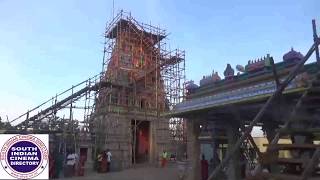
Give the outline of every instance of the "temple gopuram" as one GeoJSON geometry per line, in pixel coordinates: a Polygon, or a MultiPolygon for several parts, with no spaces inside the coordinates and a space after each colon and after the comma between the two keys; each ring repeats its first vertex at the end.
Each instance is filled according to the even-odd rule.
{"type": "Polygon", "coordinates": [[[91,121],[91,128],[93,143],[95,154],[107,149],[112,152],[113,164],[112,168],[120,170],[128,168],[140,163],[157,163],[159,157],[163,151],[175,152],[178,149],[175,147],[176,141],[180,141],[178,129],[182,126],[181,122],[160,116],[163,112],[168,112],[170,108],[179,101],[181,93],[180,88],[184,82],[184,70],[185,52],[179,49],[171,50],[166,47],[167,35],[166,31],[157,27],[137,21],[128,13],[121,11],[111,22],[106,28],[105,34],[106,42],[104,59],[105,71],[102,78],[102,82],[110,82],[112,86],[100,90],[97,99],[95,109],[91,121]]]}

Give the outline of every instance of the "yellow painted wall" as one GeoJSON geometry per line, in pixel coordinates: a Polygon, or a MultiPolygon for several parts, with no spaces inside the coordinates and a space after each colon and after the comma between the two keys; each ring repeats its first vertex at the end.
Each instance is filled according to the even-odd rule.
{"type": "MultiPolygon", "coordinates": [[[[254,137],[254,140],[261,152],[265,152],[267,147],[268,142],[266,138],[264,137],[254,137]]],[[[289,158],[290,156],[290,152],[288,151],[280,151],[279,153],[279,157],[284,158],[289,158]]],[[[291,144],[291,140],[289,139],[280,139],[278,143],[281,144],[291,144]]]]}

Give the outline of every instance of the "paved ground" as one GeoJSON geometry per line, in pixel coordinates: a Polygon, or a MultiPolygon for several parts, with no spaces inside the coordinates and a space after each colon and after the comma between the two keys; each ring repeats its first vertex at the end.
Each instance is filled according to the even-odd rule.
{"type": "Polygon", "coordinates": [[[83,177],[64,178],[64,180],[117,180],[178,180],[179,172],[176,164],[170,164],[169,166],[165,168],[161,168],[155,167],[151,165],[145,165],[138,167],[125,170],[119,172],[115,172],[105,173],[101,174],[92,172],[83,177]]]}

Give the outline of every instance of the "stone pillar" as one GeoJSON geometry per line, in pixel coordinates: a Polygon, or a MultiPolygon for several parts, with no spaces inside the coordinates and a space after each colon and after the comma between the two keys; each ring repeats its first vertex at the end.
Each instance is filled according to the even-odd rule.
{"type": "MultiPolygon", "coordinates": [[[[229,161],[227,174],[228,180],[241,180],[241,176],[240,157],[240,152],[238,149],[233,155],[230,161],[229,161]]],[[[227,132],[228,146],[227,150],[229,155],[229,151],[233,148],[237,141],[239,137],[239,124],[236,124],[235,122],[231,122],[228,124],[226,124],[227,132]]]]}
{"type": "Polygon", "coordinates": [[[213,140],[212,146],[213,150],[212,148],[213,158],[212,156],[213,162],[213,169],[217,167],[219,165],[219,161],[218,161],[220,158],[218,153],[219,147],[219,142],[218,144],[217,140],[213,140]]]}
{"type": "Polygon", "coordinates": [[[192,119],[187,120],[187,132],[188,136],[187,138],[188,142],[187,147],[187,154],[191,170],[190,168],[187,180],[197,180],[201,179],[201,175],[200,152],[200,143],[198,138],[200,133],[200,124],[198,119],[192,119]]]}
{"type": "Polygon", "coordinates": [[[218,121],[214,121],[214,122],[210,124],[210,129],[212,129],[211,134],[212,138],[213,136],[212,146],[213,150],[212,148],[213,157],[212,155],[213,163],[212,170],[209,169],[209,174],[212,173],[212,172],[219,164],[221,162],[218,151],[219,151],[219,140],[216,138],[214,137],[217,137],[222,134],[218,132],[219,130],[218,131],[219,126],[217,122],[218,121]]]}
{"type": "Polygon", "coordinates": [[[85,166],[86,172],[91,171],[93,170],[94,166],[94,160],[92,156],[92,146],[88,146],[87,153],[87,160],[85,166]]]}
{"type": "Polygon", "coordinates": [[[157,135],[157,121],[153,120],[154,121],[150,121],[150,125],[149,140],[150,142],[149,163],[153,164],[158,167],[159,165],[159,149],[157,135]]]}
{"type": "Polygon", "coordinates": [[[92,156],[92,152],[93,154],[92,150],[92,146],[88,146],[87,155],[87,162],[91,162],[89,163],[94,162],[94,160],[92,156]]]}

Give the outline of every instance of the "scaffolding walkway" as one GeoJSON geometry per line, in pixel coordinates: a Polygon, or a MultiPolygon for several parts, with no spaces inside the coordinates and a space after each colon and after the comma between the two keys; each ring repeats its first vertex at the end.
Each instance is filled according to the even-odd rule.
{"type": "MultiPolygon", "coordinates": [[[[110,87],[111,83],[103,81],[104,82],[100,81],[101,77],[101,73],[100,73],[86,80],[81,82],[62,92],[51,98],[14,119],[9,122],[19,130],[25,130],[32,131],[42,129],[51,130],[55,130],[54,124],[55,125],[59,115],[59,110],[64,111],[62,110],[68,109],[70,119],[72,119],[73,113],[73,109],[81,109],[84,111],[83,122],[84,124],[88,123],[89,117],[94,107],[94,102],[97,98],[97,93],[101,88],[110,87]],[[81,102],[79,107],[76,104],[77,100],[81,102]],[[44,123],[47,126],[43,127],[44,123]]],[[[65,117],[65,113],[63,113],[63,120],[65,117]]]]}

